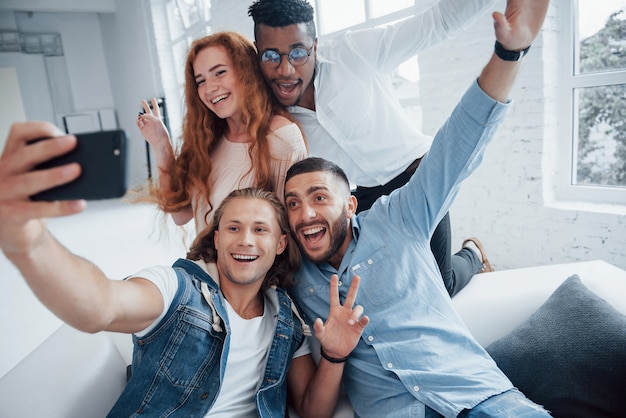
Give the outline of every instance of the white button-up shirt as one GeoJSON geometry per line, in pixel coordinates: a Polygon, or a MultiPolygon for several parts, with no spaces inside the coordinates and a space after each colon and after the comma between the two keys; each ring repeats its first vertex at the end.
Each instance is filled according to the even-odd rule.
{"type": "Polygon", "coordinates": [[[495,4],[495,0],[441,0],[423,13],[386,27],[349,32],[318,46],[315,79],[315,94],[316,112],[297,106],[288,108],[304,129],[311,156],[321,157],[334,162],[344,169],[351,183],[355,185],[370,187],[385,184],[402,172],[416,159],[422,157],[429,149],[432,138],[422,133],[415,123],[406,114],[395,94],[391,74],[398,66],[428,47],[454,36],[495,4]]]}

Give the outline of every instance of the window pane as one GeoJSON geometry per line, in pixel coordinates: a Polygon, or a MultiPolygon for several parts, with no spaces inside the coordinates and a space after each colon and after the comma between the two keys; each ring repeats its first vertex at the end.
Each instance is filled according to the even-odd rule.
{"type": "Polygon", "coordinates": [[[185,76],[185,62],[188,50],[188,43],[186,37],[182,40],[173,45],[174,67],[176,74],[176,80],[181,80],[184,84],[185,76]]]}
{"type": "Polygon", "coordinates": [[[175,0],[168,1],[166,6],[168,22],[170,33],[171,38],[174,39],[178,38],[184,34],[184,30],[180,13],[175,0]]]}
{"type": "Polygon", "coordinates": [[[578,26],[579,54],[579,73],[585,73],[621,69],[626,69],[626,0],[579,0],[578,26]]]}
{"type": "Polygon", "coordinates": [[[204,21],[209,21],[211,17],[211,0],[200,0],[203,8],[204,9],[203,11],[204,21]]]}
{"type": "Polygon", "coordinates": [[[575,94],[578,99],[579,109],[576,179],[575,184],[614,186],[626,187],[626,84],[576,89],[575,94]]]}
{"type": "Polygon", "coordinates": [[[318,6],[319,20],[322,34],[328,33],[347,28],[347,27],[361,23],[365,21],[365,10],[363,0],[320,0],[318,6]]]}
{"type": "Polygon", "coordinates": [[[197,4],[196,0],[178,0],[178,6],[180,10],[182,19],[183,25],[187,28],[202,20],[203,14],[204,12],[201,5],[197,4]]]}
{"type": "Polygon", "coordinates": [[[415,3],[414,0],[386,0],[382,1],[378,0],[371,1],[371,9],[372,17],[374,18],[386,15],[393,12],[409,7],[413,7],[415,3]]]}

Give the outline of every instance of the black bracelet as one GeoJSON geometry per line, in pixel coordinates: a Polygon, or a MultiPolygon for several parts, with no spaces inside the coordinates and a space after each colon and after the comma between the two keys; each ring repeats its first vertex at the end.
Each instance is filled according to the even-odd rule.
{"type": "Polygon", "coordinates": [[[348,360],[349,356],[347,356],[343,358],[335,358],[328,355],[323,349],[321,345],[320,346],[320,353],[323,358],[332,363],[336,364],[345,362],[348,360]]]}
{"type": "Polygon", "coordinates": [[[513,51],[505,49],[502,44],[498,41],[495,42],[494,50],[497,56],[503,60],[508,61],[518,61],[522,59],[528,52],[530,48],[530,45],[526,48],[521,51],[513,51]]]}

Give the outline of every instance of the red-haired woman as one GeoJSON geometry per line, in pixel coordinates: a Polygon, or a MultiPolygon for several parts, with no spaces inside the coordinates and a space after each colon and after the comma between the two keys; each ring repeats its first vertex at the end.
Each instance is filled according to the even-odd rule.
{"type": "Polygon", "coordinates": [[[306,145],[301,131],[284,109],[274,101],[262,77],[255,47],[247,38],[235,32],[219,32],[194,41],[186,58],[185,71],[185,98],[186,106],[180,150],[176,155],[166,129],[162,122],[154,99],[152,112],[147,102],[143,101],[145,113],[138,116],[137,125],[152,147],[159,170],[158,185],[150,185],[150,195],[164,212],[171,214],[176,224],[183,225],[194,218],[197,233],[206,227],[213,211],[232,190],[255,186],[277,193],[282,202],[285,173],[291,165],[307,156],[306,145]]]}

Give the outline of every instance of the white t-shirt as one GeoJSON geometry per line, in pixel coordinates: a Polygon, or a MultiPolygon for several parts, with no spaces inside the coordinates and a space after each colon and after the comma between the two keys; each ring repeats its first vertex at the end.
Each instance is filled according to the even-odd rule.
{"type": "Polygon", "coordinates": [[[263,316],[245,320],[238,315],[228,302],[225,303],[231,329],[230,344],[226,368],[220,393],[214,405],[206,416],[227,418],[234,417],[256,417],[256,407],[253,401],[255,394],[262,382],[259,377],[263,375],[275,327],[275,308],[266,297],[263,316]]]}
{"type": "MultiPolygon", "coordinates": [[[[240,317],[226,300],[225,302],[231,334],[230,339],[230,347],[221,389],[212,408],[205,416],[216,417],[256,417],[256,406],[254,400],[254,396],[261,384],[271,344],[276,326],[276,308],[266,296],[263,316],[247,320],[240,317]]],[[[176,274],[173,268],[165,266],[154,266],[140,271],[131,277],[140,277],[148,280],[155,284],[162,294],[164,301],[164,309],[160,316],[149,326],[135,335],[144,336],[156,326],[166,314],[178,289],[178,282],[176,274]]],[[[307,336],[302,344],[294,354],[293,359],[311,353],[308,337],[307,336]]],[[[202,262],[197,262],[202,268],[202,262]]]]}

